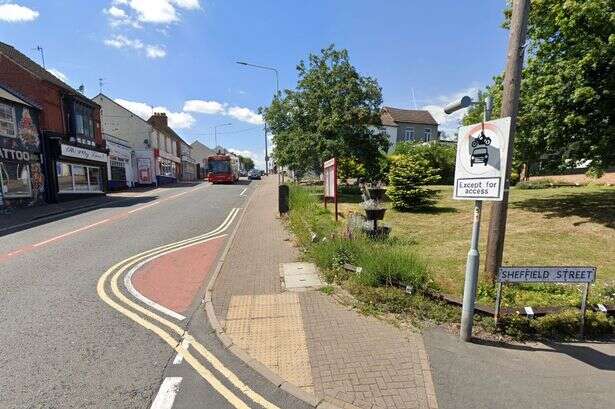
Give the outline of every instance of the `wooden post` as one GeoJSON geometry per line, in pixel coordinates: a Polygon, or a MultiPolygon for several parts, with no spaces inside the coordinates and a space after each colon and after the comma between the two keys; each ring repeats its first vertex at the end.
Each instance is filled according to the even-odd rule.
{"type": "Polygon", "coordinates": [[[508,145],[508,161],[505,173],[505,180],[503,200],[492,204],[488,235],[485,270],[493,283],[498,270],[501,265],[506,227],[510,179],[516,126],[520,95],[522,69],[527,27],[527,23],[530,0],[514,0],[513,2],[507,58],[507,64],[505,73],[501,117],[511,117],[510,139],[508,145]]]}
{"type": "Polygon", "coordinates": [[[335,214],[335,220],[337,223],[338,219],[338,192],[337,171],[337,160],[338,159],[334,158],[334,187],[334,192],[335,210],[334,208],[335,214]]]}
{"type": "Polygon", "coordinates": [[[580,334],[580,338],[583,339],[585,335],[585,326],[586,312],[588,295],[589,291],[590,283],[586,283],[584,288],[583,291],[581,305],[581,317],[580,334]]]}

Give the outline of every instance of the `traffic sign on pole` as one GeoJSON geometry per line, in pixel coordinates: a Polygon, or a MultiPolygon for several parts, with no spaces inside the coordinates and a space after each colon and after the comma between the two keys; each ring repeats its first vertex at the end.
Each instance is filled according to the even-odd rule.
{"type": "Polygon", "coordinates": [[[459,200],[478,200],[501,201],[504,193],[506,167],[508,159],[508,146],[510,126],[510,117],[507,117],[459,128],[455,173],[455,181],[453,198],[459,200]]]}

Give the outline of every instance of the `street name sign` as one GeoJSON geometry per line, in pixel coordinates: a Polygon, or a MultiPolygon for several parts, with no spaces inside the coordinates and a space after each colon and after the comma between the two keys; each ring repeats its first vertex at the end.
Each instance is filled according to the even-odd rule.
{"type": "Polygon", "coordinates": [[[459,200],[478,200],[501,201],[503,197],[508,156],[508,148],[511,119],[507,117],[468,126],[460,127],[458,136],[453,198],[459,200]]]}
{"type": "Polygon", "coordinates": [[[596,267],[584,266],[521,266],[517,267],[501,267],[498,273],[497,282],[502,283],[591,283],[595,281],[596,277],[596,267]]]}

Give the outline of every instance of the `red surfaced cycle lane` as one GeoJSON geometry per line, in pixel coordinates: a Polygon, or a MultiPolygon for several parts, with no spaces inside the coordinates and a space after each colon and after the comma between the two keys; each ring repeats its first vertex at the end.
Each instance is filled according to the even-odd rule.
{"type": "Polygon", "coordinates": [[[149,262],[136,271],[132,278],[132,283],[136,290],[145,297],[161,305],[178,313],[186,312],[194,300],[208,275],[213,269],[213,265],[224,241],[224,236],[203,243],[181,249],[161,256],[149,262]]]}

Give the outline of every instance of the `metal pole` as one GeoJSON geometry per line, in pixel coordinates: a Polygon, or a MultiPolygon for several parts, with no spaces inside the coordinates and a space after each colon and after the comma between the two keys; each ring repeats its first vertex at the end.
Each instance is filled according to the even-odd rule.
{"type": "Polygon", "coordinates": [[[463,298],[460,337],[463,341],[471,341],[475,299],[478,277],[478,271],[480,259],[478,248],[478,243],[480,231],[480,224],[482,205],[482,200],[475,201],[471,243],[467,258],[463,298]]]}
{"type": "Polygon", "coordinates": [[[524,47],[526,40],[528,13],[530,5],[530,0],[514,0],[512,8],[506,70],[504,76],[504,82],[501,115],[503,117],[511,117],[510,138],[508,145],[508,163],[505,172],[503,201],[494,203],[491,209],[491,216],[489,225],[485,269],[488,275],[493,279],[501,265],[503,252],[507,217],[509,190],[509,183],[511,171],[514,142],[521,87],[521,76],[523,63],[524,47]]]}
{"type": "Polygon", "coordinates": [[[581,305],[581,316],[580,337],[581,339],[584,338],[585,332],[585,326],[586,312],[588,295],[589,291],[590,283],[586,283],[583,291],[581,305]]]}
{"type": "Polygon", "coordinates": [[[267,176],[269,174],[269,170],[268,161],[269,161],[268,154],[268,150],[267,131],[267,124],[265,123],[264,131],[265,141],[265,163],[266,167],[265,172],[267,176]]]}
{"type": "Polygon", "coordinates": [[[500,312],[501,298],[502,284],[500,281],[497,285],[496,296],[496,300],[494,316],[495,325],[497,326],[499,319],[500,312]]]}

